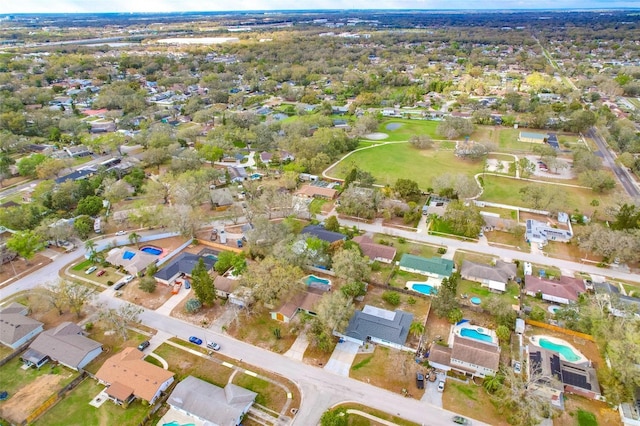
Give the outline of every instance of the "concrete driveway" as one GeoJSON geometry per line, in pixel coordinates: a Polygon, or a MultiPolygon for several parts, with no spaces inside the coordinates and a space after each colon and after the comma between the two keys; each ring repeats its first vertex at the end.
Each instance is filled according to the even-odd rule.
{"type": "MultiPolygon", "coordinates": [[[[421,400],[422,401],[437,407],[441,408],[443,407],[442,398],[443,394],[437,390],[438,384],[441,380],[446,382],[446,375],[443,373],[438,373],[436,381],[432,382],[425,380],[425,392],[421,400]]],[[[446,384],[445,386],[445,392],[446,390],[446,384]]]]}
{"type": "Polygon", "coordinates": [[[326,370],[345,377],[349,377],[349,371],[358,351],[359,345],[352,342],[345,341],[337,344],[327,364],[324,368],[326,370]]]}

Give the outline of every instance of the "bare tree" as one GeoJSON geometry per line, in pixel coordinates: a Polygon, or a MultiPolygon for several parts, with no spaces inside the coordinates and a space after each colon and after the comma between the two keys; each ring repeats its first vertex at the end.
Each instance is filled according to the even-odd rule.
{"type": "Polygon", "coordinates": [[[129,327],[132,325],[140,323],[139,315],[143,312],[143,309],[130,303],[125,303],[117,309],[109,308],[101,308],[99,311],[99,319],[114,329],[122,337],[123,341],[127,340],[129,327]]]}

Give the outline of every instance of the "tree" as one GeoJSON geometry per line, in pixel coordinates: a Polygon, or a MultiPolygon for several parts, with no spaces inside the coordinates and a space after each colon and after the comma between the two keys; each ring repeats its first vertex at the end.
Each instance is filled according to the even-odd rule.
{"type": "Polygon", "coordinates": [[[340,289],[341,292],[352,299],[360,296],[364,296],[366,293],[366,285],[362,282],[352,282],[342,286],[340,289]]]}
{"type": "Polygon", "coordinates": [[[207,270],[202,258],[201,257],[191,273],[192,281],[191,285],[197,298],[204,304],[211,305],[216,298],[216,294],[212,279],[207,270]]]}
{"type": "Polygon", "coordinates": [[[32,231],[22,231],[12,235],[6,242],[6,245],[8,249],[15,252],[20,256],[24,258],[27,265],[28,265],[30,260],[35,256],[36,251],[41,247],[42,243],[39,236],[32,231]]]}
{"type": "Polygon", "coordinates": [[[365,282],[369,277],[371,269],[366,258],[362,257],[359,251],[355,249],[341,249],[333,257],[333,262],[332,266],[336,276],[343,279],[348,282],[365,282]]]}
{"type": "Polygon", "coordinates": [[[615,215],[615,221],[611,224],[611,228],[615,230],[619,230],[636,229],[640,228],[640,209],[637,205],[629,204],[625,203],[620,207],[615,215]]]}
{"type": "Polygon", "coordinates": [[[496,296],[490,296],[483,301],[483,308],[487,310],[496,320],[498,324],[506,327],[512,330],[515,325],[516,313],[512,307],[510,302],[496,296]]]}
{"type": "Polygon", "coordinates": [[[49,158],[36,166],[35,173],[39,179],[50,179],[58,176],[62,170],[66,169],[68,166],[67,162],[61,159],[53,158],[49,158]]]}
{"type": "Polygon", "coordinates": [[[320,426],[349,426],[349,415],[345,408],[337,408],[324,412],[320,420],[320,426]]]}
{"type": "Polygon", "coordinates": [[[324,294],[315,309],[318,318],[327,330],[331,332],[335,330],[341,332],[345,330],[354,311],[353,300],[341,292],[330,292],[324,294]]]}
{"type": "Polygon", "coordinates": [[[76,232],[80,238],[84,240],[87,239],[91,231],[93,230],[94,220],[87,216],[81,216],[76,218],[73,225],[76,232]]]}
{"type": "Polygon", "coordinates": [[[403,179],[401,178],[396,181],[394,188],[395,192],[402,198],[409,201],[418,201],[422,193],[418,185],[415,181],[408,179],[403,179]]]}
{"type": "Polygon", "coordinates": [[[157,285],[156,279],[151,276],[145,276],[140,279],[139,286],[139,288],[144,291],[144,292],[151,293],[155,292],[157,285]]]}
{"type": "Polygon", "coordinates": [[[123,180],[116,180],[112,178],[105,178],[102,183],[101,187],[103,188],[102,195],[107,200],[112,204],[116,203],[124,199],[130,195],[130,187],[128,183],[123,180]]]}
{"type": "Polygon", "coordinates": [[[433,141],[429,135],[412,135],[409,139],[409,143],[414,147],[418,149],[431,149],[433,146],[433,141]]]}
{"type": "Polygon", "coordinates": [[[66,302],[71,312],[75,313],[77,318],[80,318],[84,307],[93,297],[95,293],[92,289],[74,281],[60,280],[59,286],[66,302]]]}
{"type": "Polygon", "coordinates": [[[457,117],[447,116],[444,120],[440,122],[436,130],[437,134],[445,138],[450,139],[455,139],[461,136],[467,136],[472,134],[474,130],[474,126],[471,121],[463,118],[457,117]]]}
{"type": "Polygon", "coordinates": [[[324,228],[328,230],[329,231],[335,232],[339,232],[340,230],[340,225],[335,215],[330,215],[325,221],[324,228]]]}
{"type": "Polygon", "coordinates": [[[98,315],[99,319],[104,322],[109,326],[117,333],[119,333],[123,341],[127,341],[129,327],[134,324],[137,324],[141,322],[139,316],[143,311],[143,309],[130,303],[123,303],[118,309],[108,308],[101,308],[98,315]]]}
{"type": "Polygon", "coordinates": [[[141,238],[141,235],[140,235],[135,232],[131,232],[128,237],[130,243],[135,245],[138,246],[138,244],[141,238]]]}
{"type": "Polygon", "coordinates": [[[87,251],[89,255],[89,260],[95,263],[97,254],[96,249],[97,243],[93,240],[86,240],[85,243],[85,248],[87,251]]]}
{"type": "Polygon", "coordinates": [[[449,313],[455,309],[458,309],[458,304],[456,299],[458,278],[458,274],[454,273],[448,278],[443,278],[440,286],[435,290],[435,294],[432,298],[432,306],[437,316],[441,318],[448,317],[449,313]]]}
{"type": "Polygon", "coordinates": [[[42,288],[35,290],[36,298],[43,300],[47,304],[53,308],[55,308],[59,315],[63,315],[66,305],[67,307],[65,295],[59,285],[59,282],[50,282],[45,284],[42,288]]]}
{"type": "Polygon", "coordinates": [[[234,275],[239,276],[246,270],[247,266],[246,260],[245,256],[243,252],[239,253],[235,253],[228,251],[223,251],[219,253],[218,258],[213,268],[220,274],[224,273],[231,268],[233,267],[234,275]]]}
{"type": "Polygon", "coordinates": [[[260,262],[250,264],[241,281],[244,285],[252,289],[255,299],[267,305],[273,305],[279,301],[290,296],[293,293],[304,289],[301,279],[304,274],[302,270],[297,266],[286,263],[272,256],[268,256],[260,262]]]}
{"type": "Polygon", "coordinates": [[[511,332],[507,326],[503,325],[499,325],[496,330],[496,334],[500,342],[504,344],[508,343],[510,339],[511,333],[511,332]]]}
{"type": "Polygon", "coordinates": [[[478,207],[471,203],[467,204],[458,200],[449,203],[443,217],[450,225],[452,230],[457,234],[472,238],[476,238],[484,225],[484,220],[480,212],[478,207]]]}
{"type": "Polygon", "coordinates": [[[425,327],[423,323],[418,321],[413,321],[415,322],[412,322],[409,328],[409,333],[414,336],[414,337],[419,339],[424,333],[425,331],[425,327]]]}
{"type": "Polygon", "coordinates": [[[15,164],[15,160],[6,154],[3,151],[0,155],[0,189],[2,186],[3,181],[11,175],[11,170],[10,166],[15,164]]]}
{"type": "Polygon", "coordinates": [[[603,170],[598,170],[594,171],[588,170],[581,173],[579,177],[582,182],[586,185],[592,188],[594,192],[602,193],[610,190],[614,188],[616,184],[615,179],[607,172],[603,170]]]}
{"type": "Polygon", "coordinates": [[[99,214],[103,207],[103,201],[101,197],[95,196],[89,196],[84,198],[79,202],[76,210],[77,214],[82,215],[95,216],[99,214]]]}
{"type": "Polygon", "coordinates": [[[32,154],[31,156],[22,158],[16,165],[20,176],[36,177],[36,170],[37,166],[47,160],[47,157],[43,154],[32,154]]]}
{"type": "Polygon", "coordinates": [[[463,319],[463,313],[461,309],[457,307],[449,311],[449,312],[447,316],[448,321],[452,324],[455,324],[459,322],[463,319]]]}

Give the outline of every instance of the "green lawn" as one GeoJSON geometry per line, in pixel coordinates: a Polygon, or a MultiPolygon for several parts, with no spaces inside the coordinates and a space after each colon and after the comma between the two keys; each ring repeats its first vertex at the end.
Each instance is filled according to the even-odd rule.
{"type": "Polygon", "coordinates": [[[501,128],[499,135],[499,149],[507,151],[518,151],[533,152],[533,147],[537,144],[533,143],[520,142],[518,141],[519,133],[522,131],[529,132],[544,133],[546,132],[538,130],[532,129],[521,129],[505,128],[501,128]]]}
{"type": "MultiPolygon", "coordinates": [[[[484,178],[484,191],[479,200],[483,200],[524,207],[533,207],[525,203],[521,198],[520,189],[530,185],[554,185],[552,184],[544,184],[494,176],[486,175],[484,178]]],[[[595,209],[602,211],[608,205],[612,205],[614,196],[612,193],[602,194],[596,193],[589,189],[583,188],[576,188],[557,185],[557,190],[567,194],[567,204],[566,211],[572,212],[576,209],[586,214],[592,214],[595,209]],[[591,206],[591,201],[595,199],[599,200],[599,206],[595,207],[591,206]]]]}
{"type": "Polygon", "coordinates": [[[84,270],[88,268],[94,264],[95,263],[88,259],[85,260],[72,267],[71,269],[75,271],[79,271],[84,270]]]}
{"type": "Polygon", "coordinates": [[[245,374],[236,374],[233,379],[233,383],[239,386],[250,390],[257,393],[256,403],[270,408],[274,410],[280,410],[283,406],[287,399],[286,392],[280,387],[263,379],[245,374]]]}
{"type": "Polygon", "coordinates": [[[395,119],[385,120],[379,125],[378,132],[389,134],[389,137],[383,141],[407,141],[412,135],[428,135],[434,139],[439,138],[436,133],[438,122],[435,121],[423,120],[395,119]],[[401,125],[397,129],[391,130],[387,127],[390,125],[399,124],[401,125]]]}
{"type": "Polygon", "coordinates": [[[419,150],[408,144],[389,144],[355,152],[331,170],[329,174],[343,179],[351,169],[356,165],[360,168],[373,174],[377,183],[394,185],[397,179],[401,178],[415,180],[421,189],[425,190],[430,187],[434,177],[447,173],[455,175],[461,173],[471,175],[482,172],[483,162],[458,159],[452,151],[424,150],[419,150]]]}
{"type": "Polygon", "coordinates": [[[73,390],[61,401],[48,411],[33,424],[37,425],[58,426],[77,425],[105,425],[134,426],[140,424],[147,413],[149,406],[143,404],[137,399],[125,409],[109,401],[104,402],[102,406],[98,408],[88,405],[90,401],[104,389],[104,385],[98,385],[97,381],[87,378],[73,390]]]}
{"type": "Polygon", "coordinates": [[[1,390],[6,391],[11,395],[13,395],[22,388],[38,379],[38,377],[49,374],[58,375],[63,376],[59,384],[59,390],[67,384],[77,377],[78,373],[61,366],[54,366],[48,363],[43,366],[39,369],[31,368],[24,370],[20,368],[23,363],[18,356],[0,368],[0,382],[1,390]]]}
{"type": "MultiPolygon", "coordinates": [[[[153,351],[167,361],[170,371],[176,373],[176,380],[181,380],[190,375],[221,387],[224,387],[228,382],[233,370],[224,366],[217,362],[197,356],[168,344],[164,343],[157,349],[153,351]]],[[[186,342],[180,342],[186,346],[186,342]]]]}
{"type": "Polygon", "coordinates": [[[598,422],[596,417],[593,413],[580,409],[579,409],[577,413],[577,418],[579,426],[598,426],[598,422]]]}

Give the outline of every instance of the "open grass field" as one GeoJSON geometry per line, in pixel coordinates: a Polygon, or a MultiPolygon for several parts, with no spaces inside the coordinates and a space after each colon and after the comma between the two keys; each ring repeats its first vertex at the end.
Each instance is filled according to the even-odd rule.
{"type": "Polygon", "coordinates": [[[204,358],[195,355],[170,345],[164,343],[153,352],[167,361],[170,370],[176,374],[176,379],[181,380],[190,375],[221,387],[226,385],[233,372],[231,368],[226,367],[217,362],[204,358]]]}
{"type": "MultiPolygon", "coordinates": [[[[552,184],[544,184],[495,176],[486,175],[484,178],[484,191],[479,200],[483,200],[524,207],[533,207],[525,203],[521,198],[520,189],[530,185],[554,185],[552,184]]],[[[567,194],[567,203],[566,212],[572,212],[576,209],[584,214],[591,215],[597,209],[602,212],[605,207],[613,203],[614,194],[610,193],[603,194],[595,193],[591,189],[560,186],[556,186],[557,190],[567,194]],[[591,206],[591,203],[595,198],[600,202],[598,207],[591,206]]]]}
{"type": "Polygon", "coordinates": [[[379,125],[378,132],[389,134],[389,137],[384,141],[407,141],[412,135],[427,135],[435,139],[439,138],[436,132],[438,121],[419,120],[399,119],[394,118],[394,119],[385,120],[379,125]],[[395,125],[401,125],[398,127],[395,125]]]}
{"type": "Polygon", "coordinates": [[[256,402],[257,403],[277,411],[281,410],[287,400],[286,392],[280,387],[261,378],[255,377],[245,374],[236,374],[233,379],[233,383],[239,386],[250,390],[257,393],[256,402]]]}
{"type": "Polygon", "coordinates": [[[99,385],[95,380],[87,378],[67,395],[64,399],[57,404],[36,421],[35,425],[59,426],[76,425],[110,425],[131,426],[138,425],[143,420],[149,409],[149,405],[144,405],[137,399],[125,409],[106,400],[99,408],[88,405],[90,401],[104,389],[104,385],[99,385]]]}
{"type": "Polygon", "coordinates": [[[328,173],[333,176],[343,178],[356,165],[363,170],[370,172],[376,178],[376,182],[383,185],[394,185],[397,179],[401,178],[415,180],[421,189],[426,189],[431,186],[433,178],[447,173],[455,175],[460,173],[471,175],[482,172],[483,162],[458,159],[452,151],[424,150],[419,150],[408,144],[388,144],[356,152],[345,159],[328,173]]]}
{"type": "Polygon", "coordinates": [[[418,426],[418,424],[401,418],[397,416],[356,403],[344,403],[334,408],[339,409],[346,409],[349,414],[348,419],[348,426],[376,426],[383,423],[376,422],[361,416],[354,412],[348,411],[351,410],[360,411],[369,414],[396,425],[405,426],[418,426]]]}

